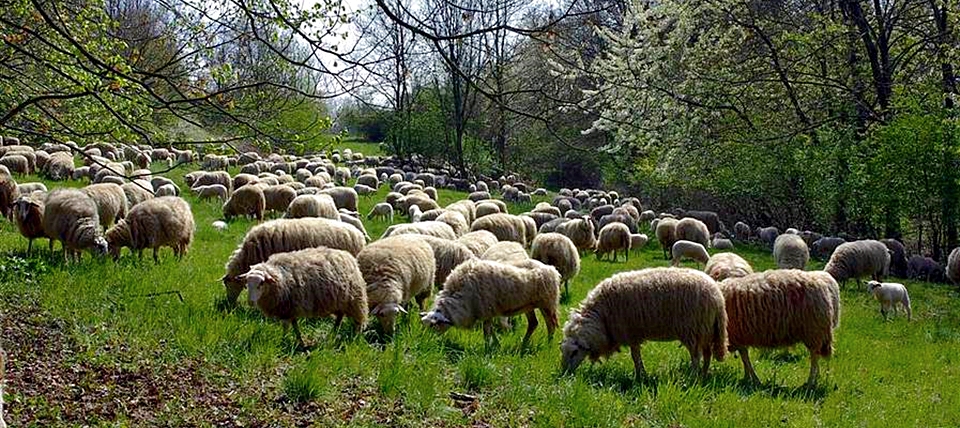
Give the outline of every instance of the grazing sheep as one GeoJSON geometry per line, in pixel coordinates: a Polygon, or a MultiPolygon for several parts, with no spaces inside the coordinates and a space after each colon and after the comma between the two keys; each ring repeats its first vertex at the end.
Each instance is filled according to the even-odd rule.
{"type": "Polygon", "coordinates": [[[442,333],[452,326],[469,329],[478,321],[483,325],[484,336],[488,344],[496,341],[493,331],[493,319],[525,313],[528,321],[527,329],[521,345],[525,347],[539,323],[534,312],[539,309],[547,326],[548,341],[552,339],[553,334],[558,325],[559,287],[561,277],[554,267],[531,260],[521,267],[487,260],[471,260],[460,265],[451,273],[433,304],[430,311],[422,316],[421,323],[442,333]]]}
{"type": "Polygon", "coordinates": [[[814,256],[821,260],[828,260],[836,249],[838,247],[846,242],[843,238],[835,237],[823,237],[813,242],[811,249],[814,256]]]}
{"type": "Polygon", "coordinates": [[[710,257],[706,249],[699,243],[683,240],[678,240],[673,245],[671,250],[672,258],[671,266],[678,267],[683,259],[694,259],[698,264],[701,263],[706,264],[709,260],[710,257]]]}
{"type": "Polygon", "coordinates": [[[890,253],[884,244],[875,240],[861,240],[842,244],[836,248],[823,270],[827,272],[840,284],[845,284],[846,280],[852,278],[856,280],[859,286],[861,276],[869,276],[878,281],[882,280],[887,274],[890,262],[890,253]]]}
{"type": "Polygon", "coordinates": [[[931,258],[918,255],[913,255],[908,261],[907,277],[910,279],[921,280],[928,282],[943,282],[946,272],[943,266],[931,258]]]}
{"type": "Polygon", "coordinates": [[[229,220],[234,217],[241,216],[248,216],[262,221],[266,207],[266,200],[262,188],[258,185],[245,185],[235,191],[222,207],[222,212],[225,219],[229,220]]]}
{"type": "Polygon", "coordinates": [[[909,295],[905,286],[900,283],[880,282],[871,280],[867,282],[867,289],[881,305],[880,311],[882,316],[887,320],[887,314],[891,309],[896,313],[898,303],[903,307],[907,315],[908,321],[912,319],[912,313],[909,295]]]}
{"type": "MultiPolygon", "coordinates": [[[[707,228],[709,234],[720,232],[723,227],[718,215],[716,212],[708,211],[698,211],[692,210],[683,212],[683,217],[696,219],[704,224],[707,228]]],[[[679,239],[685,239],[684,237],[679,239]]]]}
{"type": "Polygon", "coordinates": [[[375,190],[380,187],[380,181],[376,175],[369,174],[360,175],[357,179],[356,184],[363,185],[375,190]]]}
{"type": "Polygon", "coordinates": [[[653,268],[615,274],[593,288],[564,326],[564,338],[561,345],[562,357],[562,371],[572,374],[588,355],[593,361],[612,355],[623,346],[628,346],[632,353],[636,379],[646,377],[641,355],[641,344],[648,340],[661,341],[678,340],[689,350],[694,371],[703,363],[700,373],[704,376],[708,373],[711,357],[721,362],[727,353],[727,317],[724,307],[724,298],[715,282],[704,273],[690,269],[653,268]]]}
{"type": "Polygon", "coordinates": [[[470,231],[470,226],[467,222],[466,218],[460,213],[456,211],[447,211],[442,213],[436,217],[436,221],[442,222],[450,225],[457,237],[459,237],[470,231]]]}
{"type": "Polygon", "coordinates": [[[155,196],[149,183],[139,182],[124,183],[121,187],[125,195],[126,196],[128,210],[140,203],[154,198],[155,196]]]}
{"type": "Polygon", "coordinates": [[[362,233],[366,242],[370,242],[372,239],[368,234],[361,220],[354,216],[349,214],[339,213],[337,218],[342,222],[346,223],[352,226],[362,233]]]}
{"type": "Polygon", "coordinates": [[[263,190],[265,201],[265,210],[280,213],[285,213],[291,203],[297,196],[296,191],[290,187],[285,185],[274,185],[265,187],[263,190]]]}
{"type": "Polygon", "coordinates": [[[463,244],[474,253],[475,257],[482,257],[487,250],[498,242],[497,237],[491,232],[484,230],[480,230],[467,233],[457,239],[457,241],[463,244]]]}
{"type": "Polygon", "coordinates": [[[371,210],[369,214],[367,215],[367,219],[385,219],[392,224],[393,220],[394,210],[390,204],[385,202],[381,202],[376,204],[371,210]]]}
{"type": "Polygon", "coordinates": [[[218,184],[214,184],[212,185],[205,185],[197,186],[191,189],[197,196],[200,200],[216,198],[221,201],[226,201],[227,197],[227,190],[225,186],[218,184]]]}
{"type": "Polygon", "coordinates": [[[255,184],[259,182],[259,178],[255,175],[243,173],[240,173],[233,177],[232,182],[234,189],[238,189],[243,186],[249,184],[255,184]]]}
{"type": "Polygon", "coordinates": [[[508,208],[506,204],[503,200],[495,199],[489,199],[476,202],[476,205],[479,205],[483,203],[490,203],[498,206],[500,213],[508,214],[509,212],[508,208]]]}
{"type": "Polygon", "coordinates": [[[629,253],[632,242],[629,228],[624,224],[619,222],[615,222],[606,225],[600,230],[595,252],[599,261],[604,255],[611,252],[613,253],[613,261],[616,262],[617,250],[623,250],[625,255],[626,261],[629,261],[629,253]]]}
{"type": "Polygon", "coordinates": [[[776,239],[780,234],[778,228],[770,226],[772,227],[760,228],[757,229],[756,234],[759,239],[761,243],[767,245],[767,247],[772,249],[776,239]]]}
{"type": "Polygon", "coordinates": [[[703,271],[716,281],[722,281],[728,278],[743,277],[754,273],[752,267],[745,259],[734,253],[726,252],[728,253],[719,253],[710,257],[703,271]]]}
{"type": "Polygon", "coordinates": [[[470,231],[486,230],[492,233],[501,241],[511,241],[520,243],[523,247],[527,245],[526,236],[526,224],[523,219],[519,216],[501,213],[497,213],[477,218],[471,226],[470,231]]]}
{"type": "MultiPolygon", "coordinates": [[[[12,215],[19,231],[22,236],[28,240],[28,254],[32,252],[32,243],[34,239],[41,238],[50,238],[46,234],[43,228],[44,200],[46,195],[41,192],[19,196],[14,202],[12,206],[12,215]]],[[[53,239],[50,239],[50,248],[52,252],[53,239]]]]}
{"type": "Polygon", "coordinates": [[[0,174],[0,214],[4,218],[10,218],[12,204],[19,197],[20,193],[17,183],[9,174],[0,174]]]}
{"type": "Polygon", "coordinates": [[[438,289],[442,289],[443,284],[448,276],[456,267],[465,262],[476,257],[470,249],[460,242],[454,241],[423,235],[416,235],[421,239],[430,245],[433,250],[436,265],[435,266],[434,282],[438,289]]]}
{"type": "Polygon", "coordinates": [[[287,208],[284,217],[289,218],[319,217],[333,219],[339,219],[339,213],[333,200],[329,195],[321,194],[315,195],[305,194],[296,196],[290,203],[287,208]]]}
{"type": "Polygon", "coordinates": [[[678,221],[676,225],[676,239],[689,241],[701,244],[705,248],[709,248],[710,242],[710,232],[707,226],[701,221],[697,219],[688,217],[678,221]]]}
{"type": "Polygon", "coordinates": [[[530,259],[525,249],[518,243],[510,241],[500,241],[491,246],[483,254],[480,258],[486,260],[496,261],[506,263],[522,262],[530,259]]]}
{"type": "Polygon", "coordinates": [[[346,209],[352,211],[357,211],[357,204],[358,194],[354,189],[346,187],[335,187],[333,188],[321,190],[320,194],[327,194],[332,197],[338,209],[346,209]]]}
{"type": "Polygon", "coordinates": [[[906,254],[906,250],[902,242],[895,239],[882,239],[881,241],[890,250],[891,258],[889,273],[893,276],[901,278],[906,278],[908,268],[908,264],[906,254]]]}
{"type": "Polygon", "coordinates": [[[232,193],[234,189],[232,180],[228,172],[222,171],[216,171],[212,172],[200,171],[202,173],[195,176],[194,177],[192,182],[188,181],[188,184],[190,188],[206,185],[220,184],[226,188],[228,196],[232,193]]]}
{"type": "Polygon", "coordinates": [[[42,223],[45,234],[51,239],[60,241],[64,250],[65,260],[72,258],[79,262],[81,250],[87,249],[101,255],[107,252],[107,242],[102,235],[96,202],[85,193],[81,191],[72,189],[59,189],[48,194],[44,202],[44,209],[42,223]]]}
{"type": "Polygon", "coordinates": [[[951,252],[948,257],[948,261],[946,271],[946,276],[955,284],[960,285],[960,246],[951,252]]]}
{"type": "Polygon", "coordinates": [[[602,230],[606,225],[617,222],[626,225],[631,233],[637,233],[638,231],[636,222],[629,214],[613,212],[615,213],[602,216],[598,222],[598,229],[602,230]]]}
{"type": "Polygon", "coordinates": [[[587,251],[595,249],[597,244],[596,237],[594,230],[594,226],[590,219],[586,218],[577,218],[579,219],[570,220],[556,226],[556,232],[564,235],[571,239],[577,247],[579,251],[587,251]]]}
{"type": "Polygon", "coordinates": [[[476,206],[474,202],[469,200],[460,200],[450,204],[446,206],[446,210],[458,212],[463,215],[466,220],[468,224],[473,224],[472,223],[476,218],[476,206]]]}
{"type": "Polygon", "coordinates": [[[557,233],[546,233],[537,235],[533,240],[531,246],[531,258],[552,266],[560,273],[564,286],[564,295],[569,294],[569,281],[579,273],[580,269],[580,258],[579,253],[573,241],[564,235],[557,233]]]}
{"type": "Polygon", "coordinates": [[[399,312],[407,313],[402,306],[413,297],[422,311],[424,302],[430,295],[434,279],[436,264],[433,250],[430,245],[418,236],[399,235],[381,239],[365,247],[357,256],[358,263],[367,287],[368,305],[372,314],[378,317],[386,334],[392,334],[394,330],[394,320],[399,312]]]}
{"type": "Polygon", "coordinates": [[[734,226],[734,236],[738,241],[745,242],[750,239],[751,235],[751,230],[750,226],[745,223],[741,221],[737,221],[734,226]]]}
{"type": "Polygon", "coordinates": [[[811,353],[811,366],[807,386],[815,385],[818,374],[818,358],[832,355],[833,330],[839,323],[839,298],[836,281],[824,272],[806,272],[798,270],[773,270],[737,278],[730,278],[720,283],[724,298],[728,322],[727,327],[730,350],[739,352],[744,366],[746,381],[760,383],[749,359],[748,347],[777,348],[803,343],[811,353]]]}
{"type": "Polygon", "coordinates": [[[30,165],[28,160],[23,154],[10,154],[0,157],[0,165],[4,166],[12,173],[20,175],[25,175],[30,173],[30,165]]]}
{"type": "Polygon", "coordinates": [[[154,263],[159,263],[158,249],[165,246],[172,248],[175,256],[179,261],[188,250],[193,239],[195,224],[192,212],[188,203],[175,195],[148,200],[133,207],[124,219],[119,220],[115,226],[107,231],[105,235],[110,253],[115,260],[119,258],[121,247],[128,247],[141,258],[143,249],[149,248],[153,250],[154,263]]]}
{"type": "Polygon", "coordinates": [[[795,234],[784,234],[777,237],[774,244],[773,253],[773,257],[779,269],[796,269],[803,270],[809,260],[809,249],[801,237],[795,234]]]}
{"type": "Polygon", "coordinates": [[[711,244],[712,248],[719,250],[734,250],[734,244],[730,239],[724,238],[718,234],[712,239],[711,244]]]}
{"type": "Polygon", "coordinates": [[[75,168],[74,159],[71,153],[67,152],[58,152],[51,154],[50,158],[44,166],[43,170],[45,176],[52,180],[57,181],[66,180],[72,178],[75,168]]]}
{"type": "Polygon", "coordinates": [[[178,196],[179,192],[178,188],[174,185],[170,184],[164,184],[159,187],[155,192],[155,197],[170,196],[178,196]]]}
{"type": "Polygon", "coordinates": [[[500,208],[496,204],[484,202],[476,205],[476,218],[481,218],[489,215],[501,213],[500,208]]]}
{"type": "Polygon", "coordinates": [[[234,303],[245,286],[239,276],[247,272],[252,265],[266,261],[272,254],[322,246],[346,251],[353,255],[358,254],[365,244],[364,236],[351,225],[335,220],[323,218],[303,218],[299,219],[281,219],[264,222],[251,228],[231,256],[225,267],[226,273],[221,279],[227,291],[227,302],[234,303]]]}
{"type": "Polygon", "coordinates": [[[333,329],[338,329],[344,316],[353,320],[355,333],[360,333],[367,323],[368,304],[365,283],[356,259],[348,251],[319,247],[271,255],[266,262],[254,265],[240,278],[246,281],[249,301],[269,317],[278,319],[292,326],[299,345],[305,347],[297,322],[299,318],[324,318],[332,315],[336,317],[333,329]]]}
{"type": "Polygon", "coordinates": [[[420,210],[422,212],[440,208],[436,202],[424,194],[419,193],[417,194],[411,193],[398,201],[400,208],[407,212],[409,212],[410,207],[417,206],[420,210]]]}
{"type": "Polygon", "coordinates": [[[639,253],[642,248],[646,246],[649,241],[648,235],[644,234],[630,234],[631,245],[630,246],[632,251],[639,253]]]}
{"type": "Polygon", "coordinates": [[[407,234],[418,234],[432,236],[444,239],[455,240],[457,239],[456,235],[451,227],[446,223],[435,221],[425,221],[427,222],[412,223],[393,225],[387,228],[381,237],[381,239],[392,236],[407,234]]]}
{"type": "Polygon", "coordinates": [[[96,203],[98,210],[98,214],[101,226],[105,229],[110,225],[114,224],[115,220],[123,218],[126,214],[127,210],[127,204],[126,195],[123,190],[119,185],[111,183],[97,183],[85,187],[81,190],[96,203]]]}
{"type": "Polygon", "coordinates": [[[668,259],[668,253],[676,241],[678,240],[676,232],[677,220],[670,218],[665,218],[660,220],[654,228],[657,239],[661,246],[664,255],[664,259],[668,259]]]}

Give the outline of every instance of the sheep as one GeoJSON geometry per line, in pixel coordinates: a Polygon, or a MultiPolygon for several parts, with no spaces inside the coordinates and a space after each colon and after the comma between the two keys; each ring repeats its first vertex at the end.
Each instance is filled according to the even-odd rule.
{"type": "Polygon", "coordinates": [[[113,224],[115,220],[125,217],[127,210],[127,204],[126,195],[120,186],[112,183],[100,183],[88,185],[81,190],[96,203],[98,210],[98,214],[101,225],[104,229],[113,224]]]}
{"type": "Polygon", "coordinates": [[[632,233],[638,233],[636,222],[629,214],[623,213],[618,213],[614,212],[614,213],[606,215],[600,218],[597,225],[598,229],[602,230],[606,225],[617,222],[621,223],[627,226],[631,234],[632,233]]]}
{"type": "Polygon", "coordinates": [[[632,242],[629,229],[624,223],[614,222],[606,225],[600,230],[595,252],[598,260],[601,260],[604,255],[611,252],[613,253],[613,261],[616,262],[616,255],[618,250],[623,250],[627,261],[629,261],[629,253],[632,242]]]}
{"type": "Polygon", "coordinates": [[[844,239],[837,237],[822,237],[814,242],[811,246],[811,250],[814,256],[821,260],[828,260],[836,249],[838,247],[846,242],[844,239]]]}
{"type": "Polygon", "coordinates": [[[475,257],[482,257],[487,250],[498,242],[497,237],[491,232],[484,230],[480,230],[467,233],[457,239],[457,241],[463,244],[474,253],[475,257]]]}
{"type": "Polygon", "coordinates": [[[363,185],[373,189],[377,189],[380,185],[380,181],[376,175],[369,174],[360,175],[357,179],[356,184],[363,185]]]}
{"type": "Polygon", "coordinates": [[[178,188],[174,185],[170,184],[164,184],[157,188],[157,189],[154,193],[155,197],[170,196],[178,196],[179,192],[178,188]]]}
{"type": "Polygon", "coordinates": [[[477,206],[484,203],[488,203],[496,205],[498,208],[500,213],[504,213],[505,214],[509,213],[508,207],[504,201],[497,199],[487,199],[476,202],[477,206]]]}
{"type": "Polygon", "coordinates": [[[335,187],[333,188],[321,190],[320,194],[327,194],[332,197],[338,209],[343,208],[352,211],[357,211],[357,201],[358,197],[357,193],[354,189],[345,187],[335,187]]]}
{"type": "Polygon", "coordinates": [[[711,247],[718,250],[734,250],[734,244],[730,239],[724,238],[719,233],[711,240],[711,247]]]}
{"type": "Polygon", "coordinates": [[[530,245],[535,238],[537,234],[538,227],[536,223],[532,218],[523,216],[518,216],[523,222],[525,226],[525,241],[527,245],[530,245]]]}
{"type": "Polygon", "coordinates": [[[240,277],[246,282],[249,301],[269,317],[283,321],[285,326],[292,325],[298,345],[305,347],[297,322],[299,318],[323,318],[335,315],[334,329],[338,329],[344,316],[353,320],[355,333],[359,333],[366,326],[368,305],[365,283],[356,259],[349,252],[323,247],[318,247],[271,255],[266,261],[252,266],[248,272],[240,277]]]}
{"type": "Polygon", "coordinates": [[[435,277],[436,263],[433,250],[430,245],[418,236],[399,235],[381,239],[368,245],[358,254],[357,259],[363,278],[367,285],[368,306],[371,313],[379,319],[384,332],[391,335],[394,330],[394,320],[399,312],[407,313],[402,306],[413,297],[422,311],[425,300],[430,296],[435,277]]]}
{"type": "Polygon", "coordinates": [[[445,211],[436,217],[436,221],[442,222],[450,225],[457,237],[459,237],[470,231],[470,226],[467,222],[466,218],[459,212],[455,211],[445,211]]]}
{"type": "Polygon", "coordinates": [[[734,226],[734,236],[738,241],[745,242],[750,239],[751,235],[751,230],[750,226],[745,223],[741,221],[737,221],[734,226]]]}
{"type": "Polygon", "coordinates": [[[569,281],[579,273],[580,269],[580,258],[579,253],[573,241],[564,235],[557,233],[546,233],[537,235],[533,240],[531,246],[531,258],[552,266],[560,273],[564,286],[564,295],[569,295],[569,281]]]}
{"type": "Polygon", "coordinates": [[[234,189],[238,189],[243,186],[249,184],[256,184],[261,180],[255,175],[243,173],[240,173],[233,177],[232,184],[234,189]]]}
{"type": "Polygon", "coordinates": [[[645,234],[631,234],[630,237],[631,244],[630,245],[631,250],[637,253],[639,253],[642,248],[646,246],[649,241],[649,237],[645,234]]]}
{"type": "Polygon", "coordinates": [[[879,240],[889,249],[891,255],[891,259],[889,272],[893,276],[902,278],[906,278],[908,265],[906,255],[906,250],[903,243],[895,239],[883,239],[879,240]]]}
{"type": "Polygon", "coordinates": [[[907,277],[910,279],[921,280],[928,282],[942,282],[946,272],[944,268],[932,258],[918,255],[913,255],[908,261],[907,277]]]}
{"type": "Polygon", "coordinates": [[[57,152],[52,154],[43,169],[45,176],[52,180],[57,181],[66,180],[72,178],[75,168],[73,155],[67,152],[57,152]]]}
{"type": "Polygon", "coordinates": [[[390,204],[385,202],[375,204],[367,216],[367,219],[385,219],[392,224],[393,220],[394,210],[390,204]]]}
{"type": "Polygon", "coordinates": [[[706,264],[709,260],[709,255],[706,249],[699,243],[683,240],[678,240],[673,245],[671,251],[672,257],[671,266],[678,267],[683,259],[692,259],[698,263],[698,266],[701,263],[706,264]]]}
{"type": "Polygon", "coordinates": [[[891,309],[896,313],[898,303],[903,307],[907,315],[908,322],[912,319],[912,313],[909,295],[905,286],[902,283],[880,282],[872,280],[867,282],[867,289],[881,305],[880,311],[882,316],[887,320],[887,314],[891,309]]]}
{"type": "Polygon", "coordinates": [[[472,224],[472,223],[476,218],[476,206],[473,201],[467,200],[460,200],[450,204],[446,206],[446,210],[459,212],[466,219],[468,224],[472,224]]]}
{"type": "Polygon", "coordinates": [[[223,185],[227,190],[228,196],[231,195],[234,189],[230,175],[225,171],[221,171],[209,172],[201,171],[201,173],[195,176],[192,182],[188,181],[188,184],[191,188],[199,186],[218,184],[223,185]]]}
{"type": "Polygon", "coordinates": [[[221,232],[226,230],[228,227],[227,223],[223,221],[219,220],[215,221],[210,225],[214,228],[214,229],[221,232]]]}
{"type": "Polygon", "coordinates": [[[422,221],[422,212],[418,205],[412,205],[408,208],[407,213],[408,217],[412,223],[416,223],[422,221]]]}
{"type": "Polygon", "coordinates": [[[381,239],[392,236],[407,234],[418,234],[432,236],[444,239],[455,240],[457,239],[456,235],[451,227],[446,223],[435,221],[427,221],[425,222],[413,223],[393,225],[387,228],[381,236],[381,239]]]}
{"type": "Polygon", "coordinates": [[[226,273],[221,279],[227,291],[227,303],[234,303],[245,285],[238,277],[247,272],[251,266],[264,261],[272,254],[322,246],[346,251],[353,255],[358,254],[365,244],[364,236],[351,225],[339,221],[323,218],[303,218],[299,219],[281,219],[269,221],[255,226],[248,231],[243,240],[230,257],[225,267],[226,273]]]}
{"type": "Polygon", "coordinates": [[[571,239],[577,247],[579,251],[586,251],[596,249],[596,238],[593,224],[589,218],[579,218],[562,223],[556,227],[556,232],[564,235],[571,239]]]}
{"type": "Polygon", "coordinates": [[[473,192],[468,195],[468,199],[476,203],[477,202],[483,200],[488,200],[492,197],[488,191],[476,191],[478,192],[473,192]]]}
{"type": "Polygon", "coordinates": [[[476,216],[478,219],[485,216],[494,214],[501,213],[500,208],[496,204],[490,203],[480,203],[476,205],[476,216]]]}
{"type": "Polygon", "coordinates": [[[561,365],[563,373],[572,374],[587,356],[594,360],[610,356],[624,346],[629,346],[633,358],[635,377],[639,380],[646,376],[641,354],[641,346],[644,341],[679,340],[691,354],[692,367],[696,371],[702,359],[701,376],[708,374],[711,357],[721,362],[727,353],[727,317],[724,307],[724,298],[714,280],[701,272],[690,269],[664,268],[650,268],[637,271],[618,273],[598,284],[571,314],[563,329],[564,337],[561,347],[562,355],[561,365]]]}
{"type": "Polygon", "coordinates": [[[197,186],[191,189],[197,196],[200,200],[216,198],[221,201],[225,201],[227,198],[227,191],[226,187],[220,184],[214,184],[212,185],[205,185],[197,186]]]}
{"type": "Polygon", "coordinates": [[[795,234],[784,234],[777,237],[774,244],[773,253],[773,257],[779,269],[796,269],[803,270],[809,260],[809,249],[801,237],[795,234]]]}
{"type": "Polygon", "coordinates": [[[340,221],[348,224],[355,228],[362,233],[366,242],[370,242],[372,239],[368,234],[363,225],[362,221],[355,216],[342,213],[338,213],[338,218],[340,221]]]}
{"type": "Polygon", "coordinates": [[[754,273],[753,269],[747,261],[735,253],[729,252],[715,254],[710,257],[705,266],[704,271],[709,276],[718,282],[730,278],[747,276],[754,273]]]}
{"type": "Polygon", "coordinates": [[[158,249],[165,246],[172,248],[175,256],[179,261],[186,254],[193,239],[195,224],[192,212],[188,203],[177,196],[167,196],[149,200],[133,207],[127,215],[105,233],[109,251],[115,260],[119,258],[121,247],[128,247],[141,258],[143,249],[149,248],[153,250],[154,263],[159,263],[158,249]]]}
{"type": "Polygon", "coordinates": [[[949,255],[948,260],[946,271],[946,276],[955,284],[960,285],[960,247],[953,250],[949,255]]]}
{"type": "Polygon", "coordinates": [[[676,225],[676,239],[689,241],[701,244],[704,248],[709,248],[710,242],[710,233],[708,227],[701,221],[697,219],[688,217],[678,221],[676,225]]]}
{"type": "Polygon", "coordinates": [[[772,227],[758,228],[756,232],[757,237],[761,240],[759,241],[772,249],[776,239],[780,234],[779,229],[772,227]]]}
{"type": "Polygon", "coordinates": [[[249,216],[258,220],[263,220],[264,212],[266,208],[266,201],[263,190],[257,185],[245,185],[240,188],[235,190],[228,200],[223,204],[222,209],[223,215],[227,221],[236,216],[249,216]]]}
{"type": "Polygon", "coordinates": [[[289,204],[285,213],[284,218],[292,218],[319,217],[331,219],[339,219],[339,213],[333,200],[329,195],[324,194],[314,195],[305,194],[296,196],[289,204]]]}
{"type": "Polygon", "coordinates": [[[20,194],[19,188],[15,180],[8,174],[0,174],[0,215],[4,218],[10,218],[12,205],[19,196],[20,194]]]}
{"type": "Polygon", "coordinates": [[[0,165],[7,167],[11,172],[20,175],[25,175],[30,173],[30,167],[28,159],[21,154],[7,154],[0,157],[0,165]]]}
{"type": "Polygon", "coordinates": [[[749,359],[748,347],[775,348],[801,343],[807,347],[811,355],[810,373],[806,384],[809,388],[815,385],[818,374],[818,358],[832,355],[833,331],[839,324],[839,294],[836,281],[829,275],[823,272],[808,272],[792,270],[773,270],[725,280],[719,284],[724,297],[728,322],[727,327],[730,350],[739,352],[745,370],[745,382],[760,383],[749,359]]]}
{"type": "Polygon", "coordinates": [[[859,286],[861,276],[869,276],[878,281],[882,280],[887,274],[890,262],[890,253],[884,244],[875,240],[862,240],[842,244],[836,248],[823,270],[827,272],[840,284],[845,284],[847,279],[854,278],[859,286]]]}
{"type": "Polygon", "coordinates": [[[678,221],[671,218],[666,218],[660,220],[654,228],[656,236],[662,248],[664,259],[668,259],[668,249],[672,249],[673,244],[678,240],[676,230],[678,221]]]}
{"type": "MultiPolygon", "coordinates": [[[[706,226],[708,230],[708,234],[713,234],[721,231],[723,227],[718,215],[716,212],[708,211],[702,211],[690,210],[683,213],[683,218],[690,218],[698,220],[706,226]]],[[[679,239],[685,239],[684,237],[679,239]]]]}
{"type": "Polygon", "coordinates": [[[107,252],[107,243],[102,234],[96,202],[85,193],[74,189],[59,189],[48,194],[45,200],[42,221],[44,232],[50,239],[60,241],[64,250],[65,259],[73,258],[79,262],[80,256],[80,250],[86,249],[100,256],[107,252]]]}
{"type": "Polygon", "coordinates": [[[526,237],[526,230],[527,226],[521,217],[513,215],[501,213],[497,213],[478,218],[471,224],[470,231],[485,230],[490,231],[501,241],[511,241],[520,243],[524,248],[527,244],[526,237]]]}
{"type": "MultiPolygon", "coordinates": [[[[43,227],[44,199],[46,195],[40,192],[19,196],[14,202],[12,206],[12,215],[19,231],[22,236],[28,240],[27,254],[32,253],[32,243],[34,239],[41,238],[50,238],[46,234],[43,227]]],[[[53,239],[50,239],[50,248],[52,252],[53,239]]]]}
{"type": "Polygon", "coordinates": [[[500,241],[489,247],[480,258],[486,260],[496,261],[505,263],[520,262],[531,259],[530,258],[523,246],[518,243],[510,241],[500,241]]]}
{"type": "Polygon", "coordinates": [[[463,263],[476,257],[470,249],[465,245],[457,241],[453,241],[424,235],[418,235],[419,238],[430,245],[434,252],[435,266],[434,282],[438,289],[442,289],[443,284],[451,272],[458,266],[463,263]]]}
{"type": "Polygon", "coordinates": [[[139,182],[126,183],[120,186],[125,194],[128,210],[138,204],[155,197],[154,193],[148,183],[143,183],[139,182]]]}
{"type": "Polygon", "coordinates": [[[482,325],[487,345],[498,342],[493,333],[493,319],[499,317],[507,317],[524,313],[528,319],[527,330],[521,343],[525,348],[538,324],[534,310],[539,310],[546,324],[548,341],[552,340],[553,334],[559,324],[558,317],[560,274],[551,266],[531,260],[521,267],[487,260],[471,260],[460,265],[451,273],[429,311],[422,316],[421,321],[424,325],[441,333],[453,326],[470,329],[478,320],[482,325]]]}
{"type": "Polygon", "coordinates": [[[286,212],[290,204],[297,196],[296,191],[289,186],[281,185],[272,185],[264,188],[263,192],[265,200],[265,210],[275,212],[282,213],[286,212]]]}

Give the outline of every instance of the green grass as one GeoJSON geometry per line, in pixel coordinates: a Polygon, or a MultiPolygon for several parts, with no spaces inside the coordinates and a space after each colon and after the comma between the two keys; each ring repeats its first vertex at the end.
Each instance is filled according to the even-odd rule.
{"type": "MultiPolygon", "coordinates": [[[[403,318],[392,340],[378,336],[376,323],[361,336],[352,335],[349,328],[333,331],[331,319],[300,322],[306,343],[316,345],[308,352],[298,352],[291,334],[285,335],[281,325],[244,306],[228,312],[217,306],[224,289],[219,281],[227,258],[253,222],[235,220],[224,233],[210,226],[219,217],[219,204],[188,198],[197,221],[196,239],[187,256],[178,263],[165,248],[158,266],[147,256],[140,262],[126,252],[118,263],[85,255],[80,264],[63,265],[60,254],[46,254],[46,242],[36,242],[34,255],[25,257],[26,242],[7,221],[0,224],[0,294],[22,299],[35,298],[50,317],[59,320],[81,350],[68,359],[104,366],[154,363],[174,366],[200,360],[207,380],[227,386],[242,421],[275,414],[295,414],[309,408],[314,425],[393,426],[461,425],[534,426],[956,426],[960,418],[960,303],[952,287],[908,281],[916,319],[909,323],[901,316],[884,322],[875,303],[865,292],[850,287],[842,292],[843,311],[834,357],[821,365],[820,388],[802,390],[809,366],[806,350],[800,345],[789,351],[752,352],[755,366],[764,384],[758,388],[741,384],[742,368],[737,357],[713,364],[710,378],[698,382],[685,375],[689,355],[677,342],[647,343],[642,350],[651,381],[640,385],[632,380],[632,363],[627,351],[595,364],[585,363],[573,377],[559,377],[559,334],[549,343],[541,326],[526,349],[519,346],[526,325],[520,316],[514,329],[500,332],[500,347],[487,349],[480,331],[452,330],[441,336],[425,329],[413,315],[403,318]],[[476,396],[474,404],[450,399],[451,392],[476,396]]],[[[599,262],[592,256],[584,257],[581,274],[571,283],[571,297],[561,311],[561,322],[594,285],[618,271],[666,265],[655,242],[625,263],[599,262]]],[[[9,416],[27,426],[31,421],[17,419],[23,402],[42,408],[48,414],[58,414],[57,404],[7,388],[9,416]]],[[[173,401],[170,424],[198,424],[212,409],[180,407],[173,401]]],[[[737,250],[759,270],[773,268],[771,255],[754,247],[737,250]]],[[[131,409],[92,424],[138,426],[136,414],[131,409]]],[[[384,222],[365,222],[370,235],[377,238],[388,225],[384,222]]],[[[378,195],[360,200],[363,214],[387,192],[383,188],[378,195]]],[[[440,191],[441,206],[465,196],[461,193],[440,191]]],[[[182,170],[174,178],[181,183],[182,170]]]]}
{"type": "Polygon", "coordinates": [[[384,153],[379,143],[370,142],[358,137],[349,136],[344,138],[338,143],[335,142],[330,145],[329,150],[338,149],[342,150],[348,148],[355,153],[358,152],[368,156],[377,155],[383,155],[384,153]]]}

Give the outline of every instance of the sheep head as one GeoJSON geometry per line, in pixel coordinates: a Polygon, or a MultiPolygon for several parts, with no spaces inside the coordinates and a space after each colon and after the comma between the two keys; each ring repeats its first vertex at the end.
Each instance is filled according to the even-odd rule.
{"type": "Polygon", "coordinates": [[[564,333],[565,336],[560,346],[562,355],[561,364],[561,370],[563,374],[572,374],[576,370],[586,357],[590,355],[590,349],[588,344],[578,338],[576,326],[583,320],[583,316],[575,312],[571,314],[564,333]]]}
{"type": "Polygon", "coordinates": [[[424,326],[431,328],[441,333],[443,333],[453,325],[453,322],[442,313],[436,310],[434,310],[427,313],[421,313],[421,321],[424,326]]]}
{"type": "Polygon", "coordinates": [[[251,304],[256,305],[257,301],[264,295],[265,288],[277,285],[277,279],[267,271],[254,268],[247,272],[247,273],[239,276],[238,279],[245,281],[248,293],[248,299],[251,304]]]}

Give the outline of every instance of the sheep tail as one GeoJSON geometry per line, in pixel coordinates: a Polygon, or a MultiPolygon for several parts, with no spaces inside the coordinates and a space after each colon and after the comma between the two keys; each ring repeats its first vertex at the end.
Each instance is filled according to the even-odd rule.
{"type": "Polygon", "coordinates": [[[712,339],[713,355],[716,361],[722,361],[726,356],[728,348],[727,327],[727,318],[725,312],[721,310],[717,317],[715,318],[713,326],[712,339]]]}

